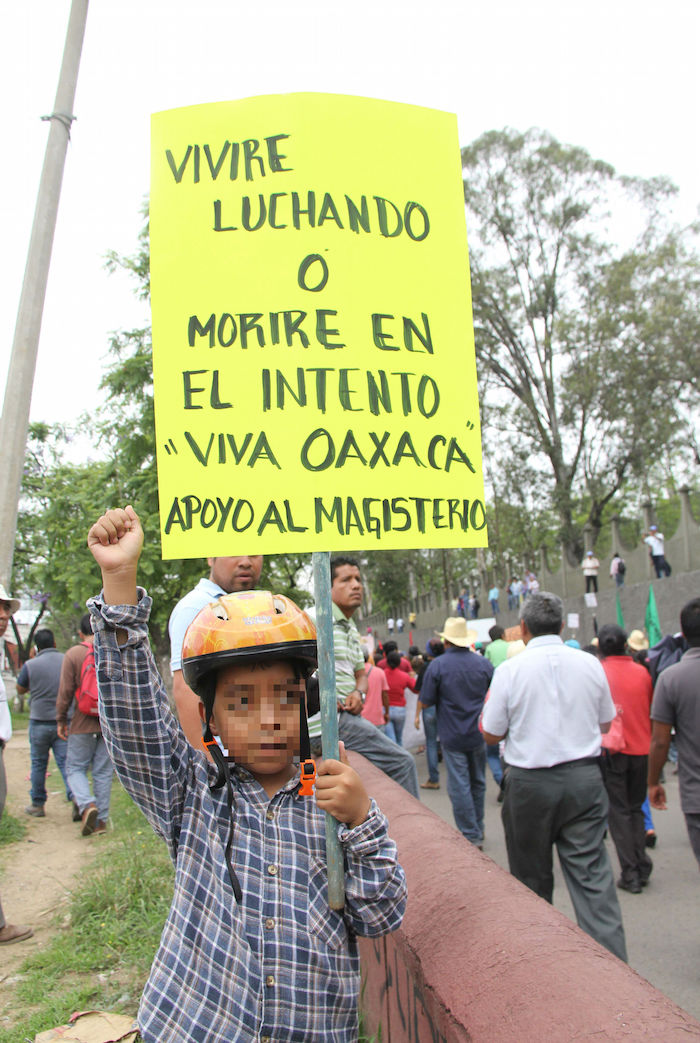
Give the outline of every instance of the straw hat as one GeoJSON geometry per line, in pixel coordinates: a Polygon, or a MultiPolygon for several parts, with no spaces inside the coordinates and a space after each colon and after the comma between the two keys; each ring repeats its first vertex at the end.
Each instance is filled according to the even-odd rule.
{"type": "Polygon", "coordinates": [[[507,655],[507,659],[510,659],[524,651],[526,647],[525,642],[522,639],[514,641],[508,643],[507,655]]]}
{"type": "Polygon", "coordinates": [[[19,599],[11,597],[6,591],[3,585],[0,583],[0,601],[5,601],[10,603],[10,611],[12,615],[20,609],[20,603],[19,599]]]}
{"type": "Polygon", "coordinates": [[[637,629],[633,629],[630,633],[627,639],[627,645],[635,651],[645,650],[649,648],[649,641],[641,630],[637,629]]]}
{"type": "Polygon", "coordinates": [[[443,632],[436,632],[441,639],[459,647],[468,647],[473,646],[478,639],[478,633],[474,630],[468,629],[466,621],[463,617],[448,617],[445,622],[443,632]]]}

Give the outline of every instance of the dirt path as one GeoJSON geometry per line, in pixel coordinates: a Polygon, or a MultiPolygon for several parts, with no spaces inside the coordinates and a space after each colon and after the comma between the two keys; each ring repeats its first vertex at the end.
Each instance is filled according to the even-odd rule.
{"type": "Polygon", "coordinates": [[[7,984],[27,955],[44,947],[56,929],[53,922],[56,911],[66,905],[74,884],[86,868],[101,838],[82,838],[79,825],[72,822],[72,805],[67,802],[61,776],[52,756],[49,763],[49,775],[46,781],[48,796],[45,818],[37,819],[24,815],[24,808],[29,802],[29,779],[30,762],[28,732],[19,732],[14,734],[4,753],[8,789],[7,810],[17,817],[26,820],[29,829],[23,839],[0,850],[0,893],[7,922],[30,925],[35,932],[32,938],[0,949],[0,983],[7,984]]]}

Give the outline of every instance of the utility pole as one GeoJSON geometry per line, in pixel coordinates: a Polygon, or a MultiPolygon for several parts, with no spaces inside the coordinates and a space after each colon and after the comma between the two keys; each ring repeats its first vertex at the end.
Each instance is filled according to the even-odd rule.
{"type": "Polygon", "coordinates": [[[88,0],[72,0],[62,64],[53,112],[44,118],[50,126],[17,317],[0,426],[0,444],[3,454],[3,465],[0,471],[0,582],[10,587],[19,498],[24,465],[30,408],[41,324],[66,152],[70,135],[77,78],[87,16],[88,0]]]}

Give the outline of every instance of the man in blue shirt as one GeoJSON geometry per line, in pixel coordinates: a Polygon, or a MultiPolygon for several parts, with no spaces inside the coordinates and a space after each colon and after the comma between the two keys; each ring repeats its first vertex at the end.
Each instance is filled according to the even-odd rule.
{"type": "Polygon", "coordinates": [[[263,559],[262,555],[215,557],[206,559],[210,569],[209,577],[201,579],[195,588],[187,593],[176,605],[171,614],[169,622],[169,633],[171,645],[171,658],[170,663],[173,679],[173,696],[178,717],[188,740],[197,750],[201,749],[202,731],[198,708],[199,700],[184,681],[181,660],[183,640],[188,627],[201,609],[224,594],[256,589],[262,571],[263,559]]]}
{"type": "Polygon", "coordinates": [[[471,647],[477,638],[476,632],[468,630],[466,619],[451,616],[445,623],[444,632],[439,635],[445,646],[445,653],[431,662],[423,673],[420,697],[421,706],[436,706],[438,731],[448,778],[448,791],[457,827],[470,842],[481,848],[483,841],[486,748],[479,727],[479,720],[494,669],[489,661],[472,651],[471,647]]]}

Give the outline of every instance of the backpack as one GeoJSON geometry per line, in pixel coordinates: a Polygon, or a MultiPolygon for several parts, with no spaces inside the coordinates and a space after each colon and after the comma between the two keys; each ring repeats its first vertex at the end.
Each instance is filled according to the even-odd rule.
{"type": "Polygon", "coordinates": [[[80,682],[75,695],[78,708],[86,716],[99,717],[98,704],[98,692],[93,644],[86,642],[81,642],[87,649],[87,653],[81,669],[80,682]]]}
{"type": "Polygon", "coordinates": [[[620,558],[618,565],[617,572],[619,576],[624,576],[626,572],[626,565],[623,559],[620,558]]]}

